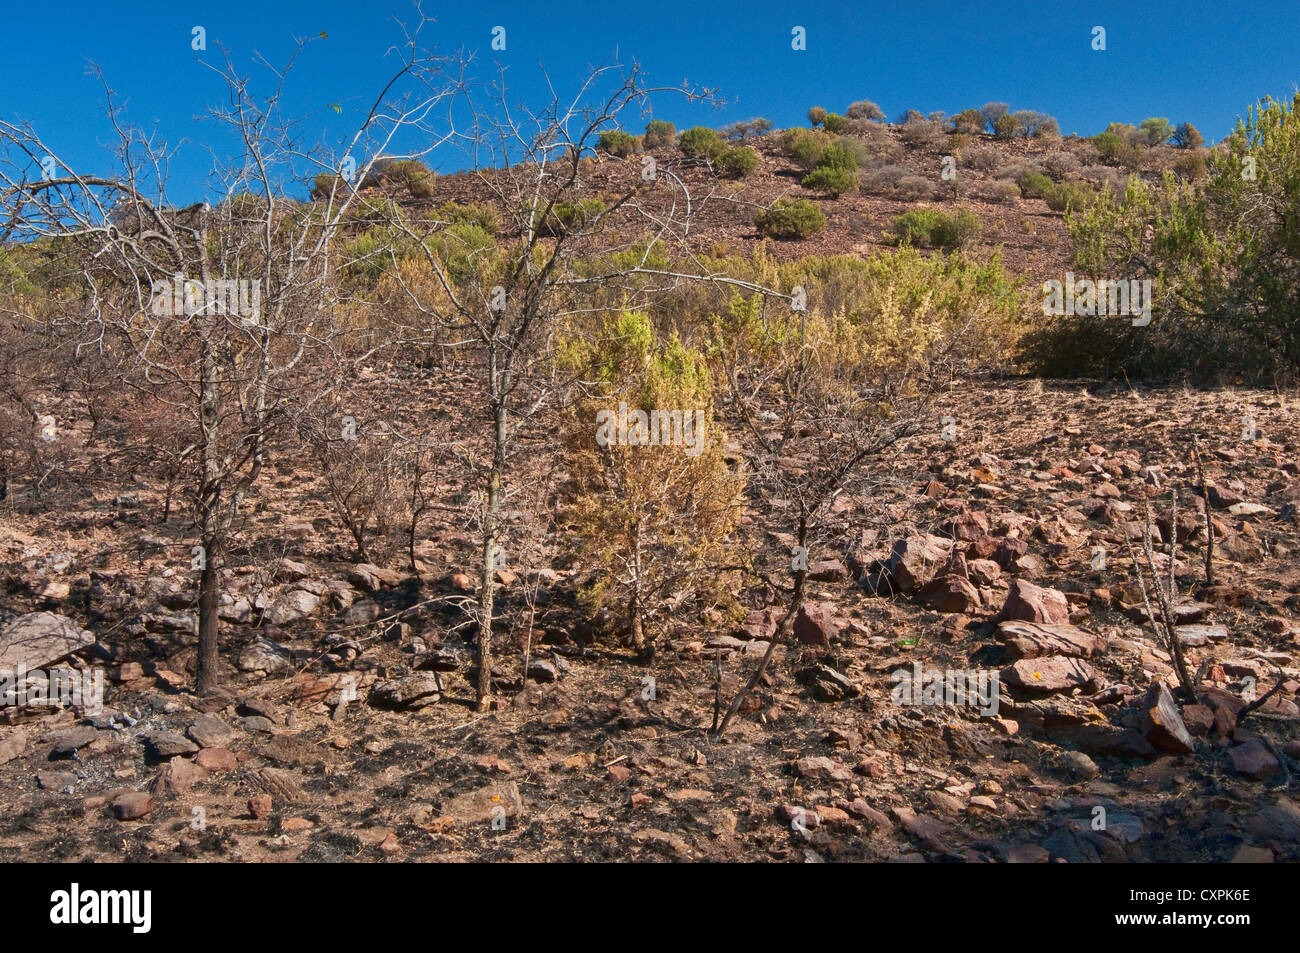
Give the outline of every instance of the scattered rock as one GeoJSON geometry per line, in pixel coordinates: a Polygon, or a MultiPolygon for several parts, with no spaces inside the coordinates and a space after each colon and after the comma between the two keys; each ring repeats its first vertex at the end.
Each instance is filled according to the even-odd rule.
{"type": "Polygon", "coordinates": [[[292,668],[292,656],[290,651],[264,635],[259,634],[244,648],[238,660],[238,666],[241,671],[251,672],[260,671],[269,675],[287,672],[292,668]]]}
{"type": "Polygon", "coordinates": [[[1002,682],[1012,687],[1043,693],[1057,692],[1084,687],[1098,678],[1097,672],[1087,663],[1082,660],[1057,656],[1033,659],[1022,659],[1003,669],[1000,674],[1002,682]]]}
{"type": "Polygon", "coordinates": [[[832,637],[838,633],[838,627],[833,621],[831,607],[817,603],[804,602],[796,615],[793,630],[796,637],[802,644],[823,647],[830,647],[832,637]]]}
{"type": "Polygon", "coordinates": [[[187,730],[188,736],[203,748],[223,747],[229,743],[234,736],[233,730],[221,719],[211,714],[200,714],[187,730]]]}
{"type": "Polygon", "coordinates": [[[1142,706],[1142,729],[1144,737],[1157,748],[1179,754],[1195,752],[1195,743],[1185,724],[1170,691],[1163,681],[1155,681],[1149,687],[1142,706]]]}
{"type": "Polygon", "coordinates": [[[920,589],[920,597],[927,606],[939,612],[968,614],[978,609],[981,605],[980,593],[973,584],[963,576],[955,574],[949,574],[935,578],[920,589]]]}
{"type": "Polygon", "coordinates": [[[57,758],[71,757],[78,750],[96,740],[99,736],[99,732],[92,727],[83,725],[57,732],[52,737],[54,748],[51,756],[57,758]]]}
{"type": "Polygon", "coordinates": [[[373,706],[384,708],[416,710],[438,702],[442,692],[442,685],[436,672],[419,672],[391,681],[377,682],[370,692],[369,699],[373,706]]]}
{"type": "Polygon", "coordinates": [[[60,614],[48,612],[35,612],[18,616],[0,626],[0,671],[16,672],[21,665],[30,671],[60,660],[93,644],[95,639],[92,633],[82,629],[71,619],[60,614]]]}
{"type": "Polygon", "coordinates": [[[1069,621],[1068,605],[1064,594],[1054,589],[1040,587],[1022,579],[1014,579],[1012,583],[1006,601],[997,617],[998,620],[1018,620],[1036,623],[1068,625],[1069,621]]]}
{"type": "Polygon", "coordinates": [[[195,755],[193,760],[195,764],[209,771],[227,772],[235,770],[238,766],[238,761],[233,752],[221,747],[209,747],[200,751],[195,755]]]}
{"type": "Polygon", "coordinates": [[[999,636],[1003,641],[1011,659],[1032,658],[1049,655],[1062,655],[1070,657],[1087,658],[1105,649],[1105,640],[1100,636],[1088,633],[1072,625],[1019,621],[1004,621],[999,624],[999,636]]]}
{"type": "Polygon", "coordinates": [[[196,762],[183,758],[175,758],[164,764],[151,784],[150,791],[154,796],[159,798],[176,796],[185,792],[196,783],[206,778],[209,774],[208,770],[196,762]]]}
{"type": "Polygon", "coordinates": [[[71,772],[61,771],[50,771],[38,771],[36,776],[38,785],[42,790],[62,791],[75,786],[78,777],[71,772]]]}
{"type": "Polygon", "coordinates": [[[149,814],[155,805],[155,799],[147,792],[129,792],[119,796],[113,800],[111,806],[116,819],[120,821],[136,820],[149,814]]]}
{"type": "Polygon", "coordinates": [[[1253,780],[1261,781],[1270,778],[1280,767],[1278,760],[1263,742],[1257,739],[1252,739],[1228,750],[1235,771],[1253,780]]]}
{"type": "Polygon", "coordinates": [[[196,753],[199,749],[195,743],[178,732],[172,731],[154,731],[144,736],[144,741],[151,755],[159,759],[166,759],[181,755],[196,753]]]}
{"type": "Polygon", "coordinates": [[[858,685],[836,670],[825,665],[814,665],[800,671],[797,675],[798,681],[811,687],[816,698],[825,702],[835,702],[856,696],[861,693],[858,685]]]}
{"type": "Polygon", "coordinates": [[[453,817],[457,823],[464,824],[484,823],[500,817],[516,817],[522,810],[522,801],[515,780],[490,785],[455,797],[445,804],[444,814],[453,817]]]}
{"type": "Polygon", "coordinates": [[[20,729],[6,736],[0,743],[0,764],[4,764],[23,754],[26,748],[28,738],[26,732],[20,729]]]}
{"type": "Polygon", "coordinates": [[[263,819],[267,817],[272,813],[273,803],[271,795],[263,793],[250,797],[248,801],[248,808],[251,815],[254,819],[263,819]]]}

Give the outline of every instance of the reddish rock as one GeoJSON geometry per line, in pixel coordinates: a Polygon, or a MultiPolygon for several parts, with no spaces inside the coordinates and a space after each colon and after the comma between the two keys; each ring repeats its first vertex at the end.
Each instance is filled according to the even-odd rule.
{"type": "Polygon", "coordinates": [[[262,793],[249,798],[248,803],[249,813],[256,819],[263,819],[271,814],[273,806],[270,795],[262,793]]]}
{"type": "Polygon", "coordinates": [[[972,542],[988,534],[989,526],[988,520],[983,513],[965,511],[943,525],[944,531],[954,539],[963,542],[972,542]]]}
{"type": "Polygon", "coordinates": [[[1178,754],[1192,753],[1195,749],[1195,744],[1168,687],[1161,680],[1151,683],[1143,702],[1142,721],[1143,736],[1156,748],[1178,754]]]}
{"type": "Polygon", "coordinates": [[[986,587],[992,585],[1002,574],[1001,568],[994,560],[979,558],[968,560],[967,569],[970,579],[977,585],[986,587]]]}
{"type": "Polygon", "coordinates": [[[852,815],[871,824],[874,828],[887,833],[893,830],[893,825],[886,814],[869,805],[863,798],[857,798],[847,804],[846,810],[852,815]]]}
{"type": "Polygon", "coordinates": [[[772,637],[772,633],[776,632],[776,624],[779,617],[775,608],[754,608],[745,614],[745,619],[740,626],[740,633],[743,638],[761,638],[765,641],[772,637]]]}
{"type": "Polygon", "coordinates": [[[1254,780],[1265,780],[1271,777],[1280,767],[1278,760],[1260,740],[1253,739],[1228,750],[1235,771],[1254,780]]]}
{"type": "Polygon", "coordinates": [[[938,537],[929,535],[914,535],[895,543],[883,571],[894,591],[908,595],[928,582],[947,559],[951,550],[951,542],[938,537]]]}
{"type": "Polygon", "coordinates": [[[966,550],[967,557],[971,559],[992,559],[998,550],[1000,543],[999,539],[991,535],[985,534],[970,543],[966,550]]]}
{"type": "Polygon", "coordinates": [[[621,765],[612,765],[607,770],[607,777],[611,782],[620,784],[625,782],[630,778],[631,772],[628,767],[621,765]]]}
{"type": "Polygon", "coordinates": [[[794,622],[794,635],[802,644],[825,647],[830,647],[831,637],[838,633],[838,627],[833,621],[830,608],[816,603],[805,602],[801,605],[794,622]]]}
{"type": "Polygon", "coordinates": [[[190,760],[182,758],[174,758],[163,766],[151,784],[150,791],[156,797],[173,797],[185,792],[196,783],[208,777],[207,769],[190,760]]]}
{"type": "Polygon", "coordinates": [[[1007,862],[1019,864],[1030,863],[1048,863],[1051,855],[1048,850],[1036,844],[1021,843],[1011,845],[1007,853],[1007,862]]]}
{"type": "Polygon", "coordinates": [[[1105,640],[1100,636],[1086,632],[1070,624],[1053,624],[1018,621],[1005,621],[999,624],[999,637],[1005,643],[1010,659],[1031,658],[1052,655],[1086,658],[1104,650],[1105,640]]]}
{"type": "Polygon", "coordinates": [[[1190,735],[1194,737],[1207,735],[1213,726],[1215,718],[1214,711],[1206,705],[1195,704],[1185,706],[1182,711],[1182,719],[1190,735]]]}
{"type": "Polygon", "coordinates": [[[849,580],[849,571],[839,559],[827,559],[813,563],[809,566],[808,578],[814,581],[825,582],[843,582],[849,580]]]}
{"type": "Polygon", "coordinates": [[[947,613],[969,613],[979,608],[981,604],[979,593],[973,584],[960,575],[950,574],[936,578],[920,589],[920,595],[925,605],[940,612],[947,613]]]}
{"type": "Polygon", "coordinates": [[[1087,663],[1078,659],[1053,656],[1048,658],[1022,659],[1003,669],[1000,674],[1001,680],[1011,686],[1031,691],[1048,693],[1081,688],[1098,678],[1096,671],[1087,663]]]}
{"type": "Polygon", "coordinates": [[[139,819],[147,815],[155,805],[155,799],[147,792],[128,792],[114,799],[111,806],[117,820],[124,821],[139,819]]]}
{"type": "Polygon", "coordinates": [[[1006,601],[997,617],[998,620],[1019,620],[1036,623],[1069,624],[1068,604],[1064,594],[1054,589],[1039,587],[1020,578],[1012,582],[1006,601]]]}
{"type": "Polygon", "coordinates": [[[1026,555],[1028,550],[1028,544],[1023,540],[1012,536],[1001,540],[991,557],[1004,569],[1010,569],[1018,560],[1026,555]]]}

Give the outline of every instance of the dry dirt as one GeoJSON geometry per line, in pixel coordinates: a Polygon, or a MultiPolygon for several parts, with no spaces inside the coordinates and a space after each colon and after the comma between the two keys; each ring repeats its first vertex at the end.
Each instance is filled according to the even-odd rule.
{"type": "MultiPolygon", "coordinates": [[[[193,689],[193,593],[184,520],[160,524],[162,487],[110,469],[77,486],[52,485],[45,501],[8,500],[0,511],[0,616],[48,609],[69,616],[98,639],[77,664],[107,668],[105,711],[88,726],[80,712],[6,708],[0,730],[0,856],[5,860],[742,860],[1300,860],[1300,811],[1294,793],[1298,731],[1300,402],[1286,394],[982,380],[949,395],[957,430],[950,442],[936,431],[901,444],[885,466],[899,477],[870,498],[840,500],[826,559],[840,560],[812,590],[830,644],[779,647],[769,681],[719,744],[708,739],[720,670],[725,695],[753,670],[752,631],[702,620],[677,633],[649,666],[636,665],[619,640],[576,620],[571,569],[542,569],[533,675],[521,685],[519,598],[528,576],[506,586],[513,622],[499,659],[505,707],[476,715],[455,602],[474,560],[470,535],[450,517],[430,527],[418,576],[394,570],[351,586],[347,542],[310,479],[282,461],[248,505],[247,550],[233,554],[230,586],[264,587],[270,602],[304,583],[325,593],[308,617],[264,630],[255,616],[223,628],[229,695],[196,699],[193,689]],[[1151,750],[1141,702],[1153,678],[1177,684],[1153,628],[1137,624],[1124,534],[1149,498],[1166,514],[1169,487],[1180,487],[1182,512],[1200,519],[1189,436],[1201,433],[1219,538],[1218,587],[1200,590],[1204,541],[1190,528],[1177,576],[1201,623],[1226,630],[1188,650],[1208,689],[1237,698],[1284,686],[1238,727],[1225,701],[1185,755],[1151,750]],[[969,707],[897,705],[891,698],[890,672],[911,667],[1000,670],[1011,661],[992,621],[1017,578],[1065,593],[1071,623],[1100,639],[1088,685],[1036,698],[1004,686],[996,718],[969,707]],[[950,535],[953,518],[982,519],[992,540],[1021,539],[1028,547],[988,582],[971,612],[938,612],[915,595],[873,596],[841,567],[878,558],[914,529],[950,535]],[[382,709],[375,685],[440,669],[441,700],[414,711],[382,709]],[[263,631],[290,653],[274,674],[236,669],[234,662],[263,631]],[[201,743],[233,754],[195,754],[169,735],[151,749],[144,736],[167,729],[183,735],[203,712],[201,743]],[[156,801],[141,819],[117,820],[113,800],[155,786],[156,801]],[[831,701],[808,675],[830,667],[850,684],[831,701]],[[1257,440],[1242,440],[1245,414],[1253,415],[1257,440]],[[339,709],[340,688],[352,684],[358,696],[339,709]],[[1105,568],[1093,568],[1095,546],[1106,549],[1105,568]]],[[[789,540],[758,530],[759,545],[782,549],[789,540]]]]}

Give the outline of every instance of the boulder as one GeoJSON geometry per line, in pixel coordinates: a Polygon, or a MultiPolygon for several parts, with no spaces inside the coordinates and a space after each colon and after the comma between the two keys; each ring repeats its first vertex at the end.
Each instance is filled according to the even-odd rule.
{"type": "Polygon", "coordinates": [[[1000,674],[1002,682],[1012,687],[1034,692],[1049,693],[1082,688],[1097,679],[1097,672],[1087,663],[1079,659],[1052,656],[1047,658],[1022,659],[1003,669],[1000,674]]]}
{"type": "Polygon", "coordinates": [[[998,620],[1019,620],[1036,623],[1069,624],[1068,604],[1064,594],[1056,590],[1037,586],[1022,579],[1017,579],[1012,582],[1006,601],[997,617],[998,620]]]}
{"type": "Polygon", "coordinates": [[[823,604],[804,602],[795,617],[793,629],[795,637],[803,644],[824,647],[830,647],[832,637],[838,633],[838,627],[833,620],[831,608],[823,604]]]}
{"type": "Polygon", "coordinates": [[[925,605],[939,612],[968,614],[979,608],[981,604],[979,592],[973,584],[961,575],[949,574],[934,579],[921,588],[920,595],[925,605]]]}
{"type": "Polygon", "coordinates": [[[895,543],[882,571],[882,584],[880,588],[908,595],[928,582],[948,559],[951,549],[951,541],[932,535],[915,534],[895,543]]]}
{"type": "Polygon", "coordinates": [[[999,627],[999,638],[1004,642],[1010,659],[1034,658],[1050,655],[1061,655],[1070,657],[1087,658],[1103,650],[1106,641],[1100,636],[1086,632],[1072,625],[1031,622],[1014,620],[1000,622],[999,627]]]}
{"type": "Polygon", "coordinates": [[[60,614],[48,612],[35,612],[18,616],[0,627],[0,671],[16,671],[20,665],[29,670],[40,668],[94,644],[95,638],[90,632],[82,629],[72,620],[60,614]]]}
{"type": "Polygon", "coordinates": [[[1144,737],[1153,745],[1162,750],[1179,754],[1192,753],[1195,749],[1195,743],[1185,724],[1169,689],[1163,681],[1154,681],[1149,688],[1142,704],[1142,729],[1144,737]]]}

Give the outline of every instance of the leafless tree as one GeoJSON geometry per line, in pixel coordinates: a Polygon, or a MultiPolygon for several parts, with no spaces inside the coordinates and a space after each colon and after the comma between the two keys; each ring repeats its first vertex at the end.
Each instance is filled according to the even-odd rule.
{"type": "Polygon", "coordinates": [[[348,263],[339,239],[361,197],[349,182],[364,180],[377,160],[400,152],[395,144],[418,136],[430,150],[456,133],[446,118],[434,131],[432,118],[451,103],[460,84],[454,64],[419,51],[423,18],[391,52],[399,60],[389,80],[337,155],[301,145],[300,123],[283,112],[286,82],[307,41],[301,41],[286,66],[276,69],[260,57],[257,64],[270,78],[268,91],[258,87],[225,56],[207,66],[221,91],[222,105],[205,117],[219,129],[213,140],[236,143],[228,155],[215,150],[210,198],[179,207],[167,195],[167,170],[175,150],[128,123],[116,94],[103,82],[107,119],[115,137],[110,170],[93,174],[76,170],[26,122],[0,119],[0,240],[59,249],[76,271],[84,308],[66,309],[61,330],[81,352],[113,346],[129,353],[133,383],[183,413],[189,440],[179,456],[188,467],[198,535],[191,565],[199,572],[199,646],[197,687],[201,693],[217,688],[219,575],[238,503],[257,485],[275,431],[296,416],[307,414],[378,347],[365,304],[343,294],[336,276],[348,263]],[[287,188],[320,171],[338,173],[323,200],[307,208],[283,196],[287,188]],[[349,160],[353,152],[370,156],[363,163],[349,160]]]}

